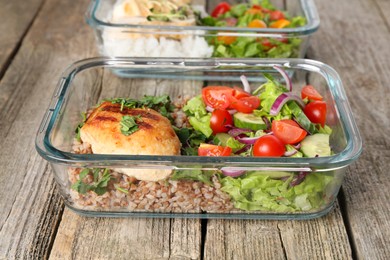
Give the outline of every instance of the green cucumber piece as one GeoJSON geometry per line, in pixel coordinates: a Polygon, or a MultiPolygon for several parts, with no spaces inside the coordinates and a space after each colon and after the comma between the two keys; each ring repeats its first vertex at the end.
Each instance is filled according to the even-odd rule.
{"type": "Polygon", "coordinates": [[[234,125],[239,128],[241,128],[250,129],[255,131],[259,130],[263,130],[267,128],[267,126],[261,117],[254,115],[253,113],[249,114],[241,113],[242,112],[238,112],[233,115],[233,117],[234,125]]]}
{"type": "Polygon", "coordinates": [[[301,149],[302,153],[307,157],[316,157],[317,155],[321,157],[324,156],[330,156],[331,154],[331,150],[329,142],[329,137],[331,137],[327,134],[318,133],[313,135],[308,136],[302,141],[301,142],[301,149]]]}
{"type": "Polygon", "coordinates": [[[312,134],[318,133],[318,129],[316,127],[308,118],[304,113],[300,106],[295,102],[290,102],[289,101],[288,106],[295,118],[298,123],[301,127],[307,131],[312,134]]]}
{"type": "Polygon", "coordinates": [[[225,133],[217,133],[214,138],[213,141],[215,145],[223,146],[227,146],[227,142],[230,137],[231,139],[231,136],[229,134],[225,133]]]}

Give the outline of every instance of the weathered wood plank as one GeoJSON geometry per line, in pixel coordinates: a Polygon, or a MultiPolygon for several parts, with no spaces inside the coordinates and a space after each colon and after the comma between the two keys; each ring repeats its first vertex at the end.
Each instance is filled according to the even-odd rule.
{"type": "MultiPolygon", "coordinates": [[[[335,68],[341,76],[353,111],[364,142],[363,152],[359,160],[349,167],[343,187],[344,197],[343,206],[345,211],[346,221],[350,224],[349,236],[354,247],[355,255],[360,259],[390,259],[390,199],[388,189],[390,182],[388,175],[388,170],[390,166],[390,139],[388,133],[390,129],[390,96],[388,95],[390,83],[390,67],[389,28],[381,12],[389,12],[382,8],[375,8],[375,1],[366,0],[352,2],[328,1],[316,1],[321,18],[321,29],[313,38],[310,57],[321,60],[335,68]]],[[[385,1],[376,1],[385,7],[385,1]]]]}
{"type": "MultiPolygon", "coordinates": [[[[0,259],[8,259],[27,258],[44,259],[48,257],[56,231],[63,209],[63,204],[54,188],[54,181],[48,164],[35,152],[34,141],[36,132],[57,82],[60,74],[68,64],[78,59],[93,55],[94,51],[92,34],[86,26],[79,26],[84,24],[83,14],[86,8],[88,1],[71,2],[67,1],[46,1],[29,32],[24,39],[20,49],[7,70],[0,84],[1,101],[0,124],[1,147],[0,154],[0,163],[1,167],[0,182],[1,187],[0,194],[0,259]]],[[[24,3],[28,9],[29,4],[24,3]]]]}
{"type": "Polygon", "coordinates": [[[339,209],[337,208],[324,217],[307,221],[281,221],[243,220],[230,221],[212,220],[208,220],[205,247],[205,259],[215,259],[219,257],[226,259],[350,259],[352,254],[347,235],[339,209]]]}
{"type": "Polygon", "coordinates": [[[11,1],[5,0],[0,0],[0,17],[2,18],[2,22],[0,24],[0,31],[2,32],[2,36],[0,38],[0,78],[2,77],[3,73],[7,67],[10,59],[11,59],[17,49],[25,34],[31,25],[44,0],[30,0],[32,1],[16,0],[11,1]]]}

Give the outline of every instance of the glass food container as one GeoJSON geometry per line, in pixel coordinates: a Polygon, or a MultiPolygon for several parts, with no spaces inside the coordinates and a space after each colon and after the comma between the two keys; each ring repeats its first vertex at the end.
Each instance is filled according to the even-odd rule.
{"type": "MultiPolygon", "coordinates": [[[[201,58],[219,57],[224,58],[304,58],[309,42],[309,37],[318,29],[320,21],[313,0],[272,0],[263,2],[270,2],[273,6],[265,5],[261,8],[255,5],[250,8],[243,7],[241,1],[229,1],[232,12],[226,15],[218,21],[207,15],[213,13],[218,3],[217,1],[192,1],[191,5],[196,12],[183,20],[170,20],[166,17],[161,18],[159,13],[150,15],[150,11],[157,8],[150,3],[168,3],[187,2],[183,0],[174,0],[158,1],[144,0],[140,1],[126,0],[93,0],[86,14],[87,23],[94,29],[100,54],[104,56],[115,57],[168,57],[201,58]],[[265,7],[283,11],[282,16],[275,15],[265,7]],[[238,4],[242,5],[237,8],[232,8],[238,4]],[[141,8],[146,8],[143,13],[141,8]],[[165,19],[170,21],[161,21],[165,19]]],[[[252,1],[261,3],[262,1],[252,1]]]]}
{"type": "Polygon", "coordinates": [[[196,59],[162,58],[158,60],[147,58],[95,58],[80,61],[70,66],[62,75],[37,134],[36,147],[40,155],[50,163],[59,190],[67,206],[78,213],[89,216],[112,216],[202,218],[271,219],[307,219],[321,216],[330,211],[338,193],[348,166],[357,159],[361,152],[362,142],[338,74],[328,66],[318,61],[299,59],[196,59]],[[200,94],[203,87],[212,85],[241,86],[240,76],[245,75],[252,91],[265,82],[264,72],[283,83],[284,78],[275,69],[275,64],[292,75],[293,93],[299,95],[303,85],[312,84],[325,99],[327,107],[327,125],[331,128],[330,143],[333,153],[329,156],[308,158],[235,156],[217,157],[178,155],[148,155],[104,154],[91,154],[91,148],[76,139],[76,130],[84,120],[85,113],[107,99],[124,98],[140,99],[146,95],[151,96],[168,95],[175,103],[200,94]],[[237,177],[226,177],[222,172],[241,171],[244,175],[237,177]],[[164,176],[163,180],[139,180],[152,175],[164,176]],[[129,177],[133,172],[136,177],[129,177]]]}

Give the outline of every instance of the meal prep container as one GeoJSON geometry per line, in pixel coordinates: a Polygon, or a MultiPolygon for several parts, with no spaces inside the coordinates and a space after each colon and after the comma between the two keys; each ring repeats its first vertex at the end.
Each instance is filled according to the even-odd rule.
{"type": "MultiPolygon", "coordinates": [[[[86,14],[87,23],[94,29],[100,54],[104,56],[115,57],[175,57],[208,58],[212,57],[233,58],[304,58],[309,42],[309,37],[318,29],[320,21],[313,0],[273,0],[269,1],[277,8],[286,12],[293,17],[302,15],[306,20],[306,24],[300,27],[279,29],[269,28],[218,27],[208,26],[183,26],[161,25],[146,25],[112,22],[112,15],[114,6],[117,0],[93,0],[86,14]],[[244,37],[245,39],[268,40],[272,39],[281,42],[289,39],[289,45],[295,46],[282,51],[274,49],[266,54],[253,54],[249,47],[245,47],[245,51],[238,51],[233,55],[226,54],[211,43],[220,37],[244,37]]],[[[219,2],[205,1],[192,1],[192,5],[210,14],[219,2]]],[[[229,1],[231,5],[237,4],[242,1],[229,1]]]]}
{"type": "MultiPolygon", "coordinates": [[[[39,129],[36,140],[36,148],[40,155],[50,163],[59,190],[67,206],[78,213],[90,216],[178,217],[183,218],[225,218],[248,219],[307,219],[321,216],[330,211],[343,180],[348,165],[357,159],[361,152],[362,142],[351,112],[348,101],[338,74],[330,67],[320,62],[301,59],[266,59],[262,60],[246,59],[229,60],[219,59],[177,59],[121,58],[115,59],[95,58],[77,62],[68,68],[63,74],[39,129]],[[202,87],[209,85],[241,86],[240,76],[245,75],[248,79],[252,91],[264,82],[263,72],[269,73],[283,83],[283,78],[272,66],[279,65],[292,75],[293,93],[298,94],[303,86],[310,83],[323,95],[327,105],[327,123],[333,130],[330,141],[334,156],[307,158],[225,157],[175,156],[79,154],[73,151],[80,149],[80,144],[75,142],[75,129],[83,119],[82,114],[95,106],[104,99],[122,97],[139,99],[146,95],[156,96],[166,94],[173,100],[178,97],[199,95],[202,87]],[[216,173],[223,169],[252,171],[286,183],[284,188],[289,189],[289,182],[305,175],[319,179],[312,185],[300,186],[312,197],[307,207],[287,212],[281,208],[247,211],[234,208],[229,196],[220,190],[221,185],[216,176],[211,186],[195,181],[174,181],[133,183],[109,184],[108,191],[99,196],[91,190],[82,196],[71,188],[77,180],[79,173],[85,168],[101,170],[130,169],[138,171],[164,171],[198,173],[216,173]],[[117,73],[127,76],[118,78],[117,73]]],[[[276,203],[284,204],[283,198],[276,198],[276,203]]],[[[113,178],[121,178],[114,174],[113,178]]]]}

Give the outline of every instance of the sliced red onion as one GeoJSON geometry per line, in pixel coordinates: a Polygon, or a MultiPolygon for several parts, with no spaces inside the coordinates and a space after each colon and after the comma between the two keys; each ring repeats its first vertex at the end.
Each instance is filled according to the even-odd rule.
{"type": "Polygon", "coordinates": [[[297,143],[299,144],[293,145],[293,147],[298,150],[301,148],[301,143],[297,143]]]}
{"type": "Polygon", "coordinates": [[[213,112],[214,110],[215,109],[209,106],[206,106],[206,110],[209,112],[213,112]]]}
{"type": "Polygon", "coordinates": [[[273,104],[270,111],[270,115],[274,116],[278,115],[284,104],[288,101],[293,100],[297,102],[301,107],[303,107],[305,106],[302,100],[297,96],[293,94],[289,93],[283,93],[279,95],[273,104]]]}
{"type": "Polygon", "coordinates": [[[271,128],[271,124],[267,117],[265,116],[262,117],[262,118],[264,122],[266,125],[266,129],[264,130],[270,130],[271,128]]]}
{"type": "Polygon", "coordinates": [[[253,137],[239,137],[239,135],[236,139],[241,143],[245,144],[249,144],[251,145],[255,143],[260,137],[261,136],[253,137]]]}
{"type": "MultiPolygon", "coordinates": [[[[213,112],[215,109],[209,106],[206,106],[206,110],[209,112],[213,112]]],[[[232,110],[226,110],[232,115],[238,111],[234,109],[230,109],[232,110]]]]}
{"type": "Polygon", "coordinates": [[[301,172],[290,182],[290,186],[292,186],[292,187],[300,184],[310,172],[301,172]]]}
{"type": "Polygon", "coordinates": [[[235,154],[239,154],[243,153],[247,151],[251,148],[251,145],[245,145],[243,148],[235,152],[235,154]]]}
{"type": "Polygon", "coordinates": [[[284,154],[285,157],[289,157],[292,156],[298,152],[297,150],[289,150],[291,151],[286,151],[284,154]]]}
{"type": "Polygon", "coordinates": [[[224,167],[220,169],[225,176],[236,177],[243,175],[246,172],[243,170],[237,170],[233,168],[233,169],[229,167],[224,167]]]}
{"type": "Polygon", "coordinates": [[[243,134],[248,133],[253,131],[249,129],[239,128],[234,128],[234,127],[228,131],[228,134],[232,136],[233,137],[240,136],[238,135],[243,134]]]}
{"type": "Polygon", "coordinates": [[[275,66],[272,67],[279,72],[283,77],[286,83],[287,88],[291,93],[292,89],[292,83],[290,78],[286,71],[284,70],[280,67],[275,65],[275,66]]]}
{"type": "Polygon", "coordinates": [[[240,78],[242,82],[244,89],[245,92],[250,93],[251,90],[250,87],[249,83],[246,77],[247,76],[242,75],[241,77],[240,75],[240,78]]]}
{"type": "Polygon", "coordinates": [[[229,110],[226,111],[230,112],[228,113],[232,115],[238,112],[236,111],[238,110],[233,109],[229,110]]]}
{"type": "Polygon", "coordinates": [[[226,25],[232,27],[234,27],[237,23],[237,19],[233,17],[229,17],[225,19],[226,25]]]}

